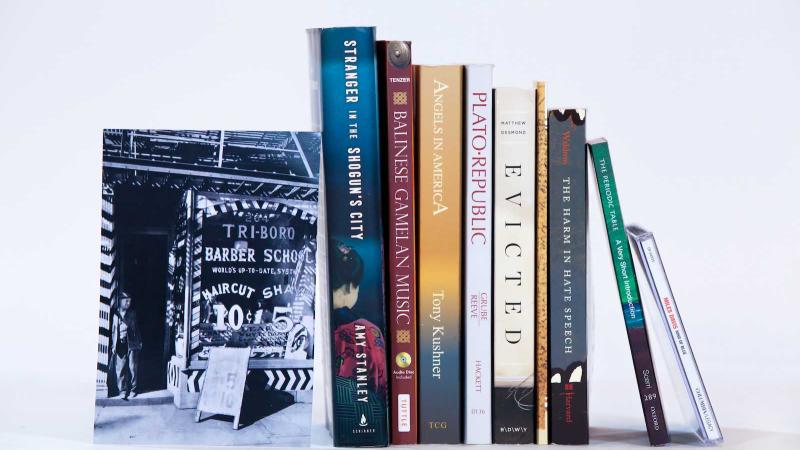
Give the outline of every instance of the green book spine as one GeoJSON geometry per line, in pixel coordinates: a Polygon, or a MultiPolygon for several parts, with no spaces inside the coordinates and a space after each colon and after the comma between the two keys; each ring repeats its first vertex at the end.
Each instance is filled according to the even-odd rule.
{"type": "Polygon", "coordinates": [[[603,138],[588,142],[587,146],[593,161],[608,237],[627,333],[648,434],[651,445],[663,445],[670,441],[663,411],[653,364],[637,282],[621,209],[607,141],[603,138]]]}

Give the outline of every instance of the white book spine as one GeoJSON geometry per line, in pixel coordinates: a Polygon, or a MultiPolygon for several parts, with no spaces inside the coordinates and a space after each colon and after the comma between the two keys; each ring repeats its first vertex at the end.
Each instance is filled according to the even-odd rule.
{"type": "Polygon", "coordinates": [[[492,300],[492,171],[493,154],[492,135],[493,118],[492,65],[467,65],[465,69],[465,100],[464,129],[466,155],[464,159],[465,193],[464,234],[464,322],[465,326],[464,415],[464,440],[466,444],[491,444],[492,392],[491,334],[492,300]]]}
{"type": "MultiPolygon", "coordinates": [[[[521,411],[534,409],[535,335],[535,169],[535,99],[533,90],[511,88],[496,88],[495,93],[494,240],[493,258],[494,262],[494,383],[495,389],[512,389],[519,397],[516,403],[521,411]]],[[[496,429],[502,429],[505,414],[498,411],[496,429]]],[[[531,420],[531,429],[536,424],[531,420]]]]}

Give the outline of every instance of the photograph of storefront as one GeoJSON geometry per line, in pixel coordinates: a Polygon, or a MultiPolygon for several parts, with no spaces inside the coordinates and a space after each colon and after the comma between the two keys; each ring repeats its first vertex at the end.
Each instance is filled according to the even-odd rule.
{"type": "Polygon", "coordinates": [[[124,130],[110,129],[103,132],[101,267],[95,441],[100,442],[203,444],[308,444],[310,427],[316,263],[317,202],[320,152],[320,135],[309,132],[124,130]],[[201,393],[210,351],[215,348],[250,348],[242,407],[242,425],[238,431],[230,428],[230,418],[215,417],[196,423],[191,419],[201,393]]]}

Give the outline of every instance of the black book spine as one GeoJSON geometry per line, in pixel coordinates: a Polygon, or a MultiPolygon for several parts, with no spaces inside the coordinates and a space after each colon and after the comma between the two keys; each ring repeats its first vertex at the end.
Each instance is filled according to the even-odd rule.
{"type": "Polygon", "coordinates": [[[548,178],[549,182],[548,201],[549,296],[550,348],[549,400],[551,424],[551,442],[557,444],[588,444],[587,333],[586,327],[587,271],[587,166],[585,146],[585,110],[549,110],[548,121],[548,178]]]}

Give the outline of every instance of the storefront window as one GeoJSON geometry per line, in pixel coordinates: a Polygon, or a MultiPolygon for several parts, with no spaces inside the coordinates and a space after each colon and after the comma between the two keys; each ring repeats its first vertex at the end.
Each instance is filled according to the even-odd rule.
{"type": "Polygon", "coordinates": [[[314,291],[315,264],[316,236],[315,215],[281,202],[250,197],[213,194],[197,194],[197,207],[199,246],[200,254],[195,256],[200,264],[199,286],[193,286],[195,299],[199,296],[199,322],[195,338],[199,340],[199,350],[195,356],[198,361],[206,359],[210,348],[218,346],[251,348],[251,363],[273,359],[311,359],[313,355],[313,317],[314,291]]]}

